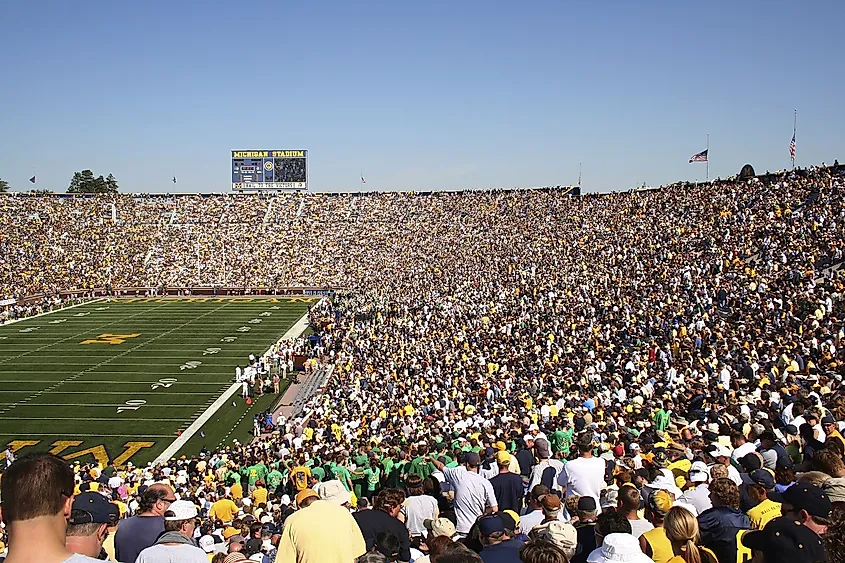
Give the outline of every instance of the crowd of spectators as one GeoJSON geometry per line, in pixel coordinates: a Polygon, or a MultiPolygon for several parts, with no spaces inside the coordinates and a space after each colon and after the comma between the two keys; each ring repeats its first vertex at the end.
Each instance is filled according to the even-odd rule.
{"type": "Polygon", "coordinates": [[[75,465],[56,483],[55,500],[21,511],[32,486],[22,482],[43,465],[65,471],[51,456],[20,456],[2,479],[3,516],[10,543],[8,560],[79,561],[70,552],[127,562],[172,561],[352,562],[357,561],[605,563],[629,561],[664,563],[806,562],[845,561],[845,438],[845,335],[842,264],[845,235],[845,178],[833,169],[813,168],[766,177],[598,196],[570,197],[553,190],[418,194],[239,196],[232,198],[115,198],[119,221],[95,220],[107,200],[71,200],[61,204],[38,198],[2,198],[0,218],[2,237],[2,293],[17,295],[107,283],[113,287],[223,283],[249,286],[326,285],[341,288],[312,312],[321,357],[333,366],[331,379],[308,403],[307,416],[275,420],[275,434],[147,468],[75,465]],[[37,558],[19,539],[41,533],[58,541],[69,517],[68,542],[40,548],[52,558],[37,558]],[[88,523],[89,541],[69,540],[76,521],[88,523]],[[112,501],[119,514],[84,506],[102,503],[90,493],[112,501]],[[121,218],[128,205],[139,213],[137,222],[121,218]],[[80,225],[63,224],[75,212],[80,225]],[[107,273],[93,261],[114,265],[107,273]],[[21,268],[32,276],[10,275],[21,268]]]}

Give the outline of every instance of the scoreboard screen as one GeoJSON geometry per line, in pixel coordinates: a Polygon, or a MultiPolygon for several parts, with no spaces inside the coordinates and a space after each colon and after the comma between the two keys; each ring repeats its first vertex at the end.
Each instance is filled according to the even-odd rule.
{"type": "Polygon", "coordinates": [[[232,190],[258,190],[307,189],[307,150],[248,150],[240,151],[232,150],[232,190]]]}

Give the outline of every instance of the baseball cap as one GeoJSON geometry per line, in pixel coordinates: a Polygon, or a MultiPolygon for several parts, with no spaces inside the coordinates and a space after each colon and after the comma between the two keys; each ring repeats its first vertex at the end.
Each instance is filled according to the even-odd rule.
{"type": "Polygon", "coordinates": [[[312,489],[307,488],[298,492],[295,498],[296,503],[298,507],[305,499],[312,497],[319,497],[318,493],[312,489]]]}
{"type": "Polygon", "coordinates": [[[425,519],[423,524],[426,529],[430,531],[433,536],[445,536],[451,538],[456,534],[456,528],[454,523],[446,517],[440,517],[436,519],[425,519]]]}
{"type": "Polygon", "coordinates": [[[791,518],[779,517],[770,521],[763,530],[747,532],[741,537],[742,544],[746,547],[763,553],[766,563],[813,563],[827,560],[821,538],[814,532],[800,522],[791,518]]]}
{"type": "Polygon", "coordinates": [[[196,517],[198,513],[196,506],[191,502],[186,500],[177,500],[170,505],[168,511],[173,512],[174,516],[165,516],[164,521],[175,521],[188,520],[196,517]]]}
{"type": "Polygon", "coordinates": [[[652,513],[662,516],[665,516],[673,506],[673,501],[671,495],[665,490],[661,489],[650,495],[648,499],[648,505],[652,513]]]}
{"type": "Polygon", "coordinates": [[[560,498],[556,494],[550,493],[545,495],[540,499],[540,503],[544,511],[552,512],[553,511],[560,510],[562,504],[560,498]]]}
{"type": "Polygon", "coordinates": [[[506,451],[501,450],[496,453],[496,459],[498,463],[503,464],[509,464],[511,458],[510,454],[506,451]]]}
{"type": "Polygon", "coordinates": [[[699,461],[695,461],[697,462],[693,462],[689,471],[689,478],[691,482],[706,482],[709,477],[709,473],[706,463],[699,461]]]}
{"type": "Polygon", "coordinates": [[[262,544],[262,540],[255,538],[250,538],[245,544],[245,551],[250,554],[255,554],[261,551],[262,544]]]}
{"type": "Polygon", "coordinates": [[[762,442],[762,440],[766,440],[774,442],[776,441],[776,438],[774,432],[769,430],[766,430],[759,435],[759,438],[762,442]]]}
{"type": "Polygon", "coordinates": [[[827,415],[821,418],[821,424],[834,424],[836,423],[835,419],[831,416],[827,415]]]}
{"type": "Polygon", "coordinates": [[[223,561],[223,563],[237,563],[243,561],[249,561],[247,557],[241,552],[234,552],[227,555],[223,561]]]}
{"type": "Polygon", "coordinates": [[[597,508],[596,499],[590,496],[581,496],[578,501],[577,508],[578,511],[588,512],[595,511],[597,508]]]}
{"type": "Polygon", "coordinates": [[[462,463],[472,466],[476,467],[481,465],[481,461],[478,454],[470,451],[463,454],[461,459],[462,463]]]}
{"type": "Polygon", "coordinates": [[[765,469],[756,469],[748,474],[754,484],[761,486],[768,490],[773,489],[775,485],[774,478],[771,472],[765,469]]]}
{"type": "Polygon", "coordinates": [[[714,448],[711,451],[710,455],[715,458],[718,457],[731,457],[731,451],[726,447],[720,444],[716,444],[714,448]]]}
{"type": "Polygon", "coordinates": [[[74,497],[70,517],[67,523],[74,525],[92,523],[103,523],[116,524],[119,518],[119,508],[114,504],[109,501],[102,495],[96,492],[84,492],[74,497]]]}
{"type": "Polygon", "coordinates": [[[505,528],[504,523],[500,516],[494,514],[481,517],[477,522],[478,528],[481,534],[486,537],[498,532],[504,532],[505,528]]]}
{"type": "Polygon", "coordinates": [[[505,443],[501,441],[498,441],[493,444],[493,448],[498,451],[503,451],[507,449],[505,443]]]}
{"type": "Polygon", "coordinates": [[[209,535],[205,535],[199,538],[198,543],[199,547],[203,549],[206,553],[210,553],[214,550],[214,546],[215,542],[213,537],[209,535]]]}
{"type": "Polygon", "coordinates": [[[793,506],[798,510],[805,510],[809,515],[827,518],[832,510],[831,502],[826,492],[820,488],[809,484],[797,483],[787,488],[781,495],[770,494],[771,499],[776,502],[788,503],[793,506]]]}
{"type": "Polygon", "coordinates": [[[235,528],[231,526],[225,528],[222,532],[222,536],[224,540],[228,540],[233,537],[239,534],[239,531],[235,528]]]}
{"type": "Polygon", "coordinates": [[[513,510],[507,509],[509,510],[504,510],[497,513],[502,519],[506,529],[509,530],[518,530],[521,520],[519,515],[513,510]]]}

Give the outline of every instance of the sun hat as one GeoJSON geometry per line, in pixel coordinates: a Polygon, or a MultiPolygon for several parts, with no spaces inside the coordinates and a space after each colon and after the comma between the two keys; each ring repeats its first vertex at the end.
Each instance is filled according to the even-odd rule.
{"type": "Polygon", "coordinates": [[[574,549],[578,544],[577,531],[574,526],[566,522],[555,520],[546,524],[534,528],[538,537],[549,540],[565,550],[574,549]]]}
{"type": "Polygon", "coordinates": [[[351,495],[339,480],[331,480],[326,482],[320,483],[315,486],[315,490],[319,495],[321,499],[335,504],[342,505],[351,501],[351,495]]]}
{"type": "Polygon", "coordinates": [[[436,519],[425,519],[423,524],[426,529],[430,531],[433,536],[445,536],[451,538],[456,534],[456,528],[454,523],[446,517],[440,517],[436,519]]]}
{"type": "Polygon", "coordinates": [[[591,552],[587,557],[587,563],[653,563],[652,559],[642,552],[638,539],[631,534],[623,533],[613,533],[604,537],[602,546],[591,552]]]}

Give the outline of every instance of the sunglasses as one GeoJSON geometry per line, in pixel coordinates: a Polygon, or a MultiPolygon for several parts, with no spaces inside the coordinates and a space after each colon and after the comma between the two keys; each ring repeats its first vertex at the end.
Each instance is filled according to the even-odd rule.
{"type": "Polygon", "coordinates": [[[172,499],[166,498],[162,498],[158,500],[166,502],[169,504],[173,504],[172,503],[177,501],[179,499],[173,498],[172,499]]]}

